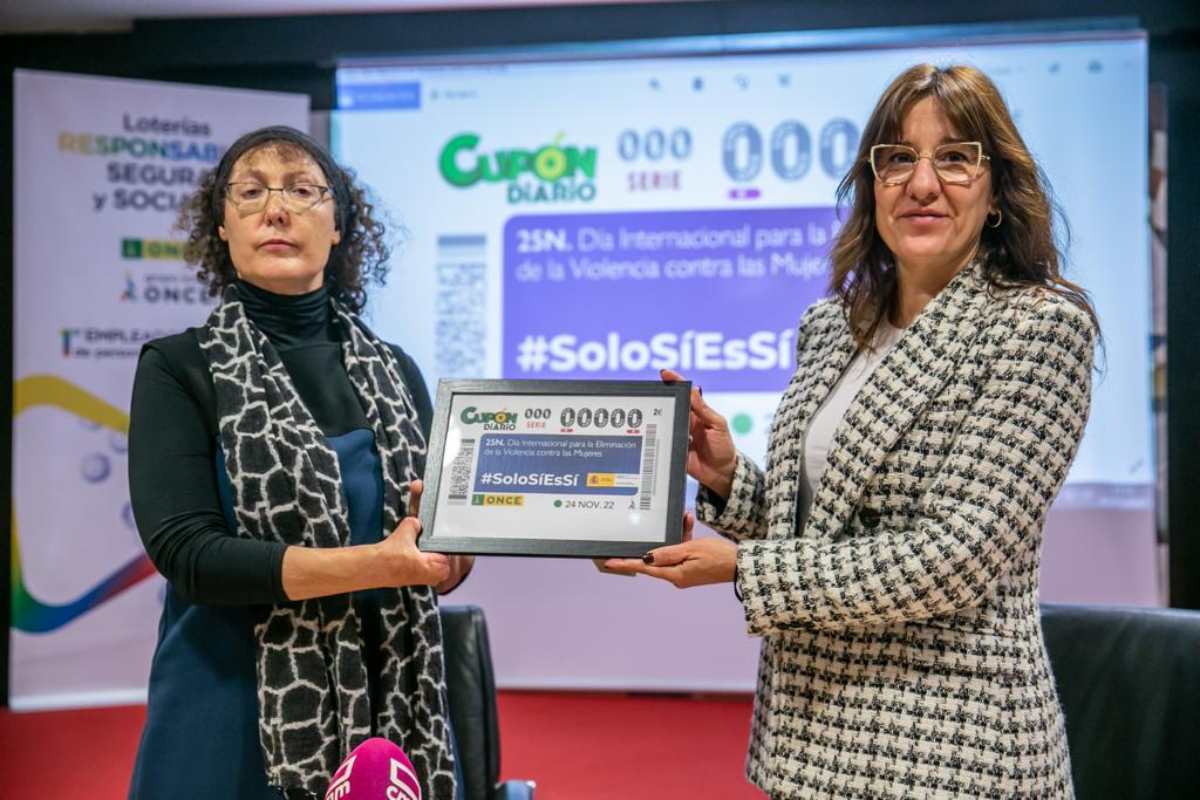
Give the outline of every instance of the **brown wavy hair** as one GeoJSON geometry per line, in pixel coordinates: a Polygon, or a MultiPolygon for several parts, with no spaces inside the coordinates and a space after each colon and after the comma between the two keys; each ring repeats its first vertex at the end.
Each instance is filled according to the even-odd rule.
{"type": "Polygon", "coordinates": [[[325,270],[325,283],[331,295],[357,313],[366,303],[366,286],[371,283],[382,285],[386,281],[389,252],[385,226],[379,221],[366,189],[357,182],[352,172],[339,166],[323,146],[306,134],[288,126],[269,126],[243,135],[226,150],[217,166],[203,176],[196,190],[183,204],[177,226],[188,235],[184,248],[184,261],[197,268],[197,278],[207,285],[210,296],[216,296],[237,279],[227,243],[220,239],[217,228],[224,223],[226,188],[234,166],[241,157],[257,149],[271,147],[286,153],[307,155],[315,161],[326,177],[335,206],[336,225],[342,240],[332,248],[325,270]]]}
{"type": "Polygon", "coordinates": [[[1097,316],[1085,290],[1061,275],[1069,233],[1065,218],[1053,202],[1048,180],[1027,149],[995,84],[977,68],[959,65],[940,68],[922,63],[905,70],[884,90],[863,131],[854,165],[839,184],[836,197],[839,208],[849,207],[849,215],[832,243],[830,292],[841,300],[858,344],[867,348],[883,316],[892,308],[897,296],[897,272],[894,257],[877,231],[875,217],[874,175],[869,162],[871,146],[900,141],[905,116],[920,101],[931,96],[963,139],[981,141],[983,152],[990,157],[993,201],[1002,214],[998,227],[984,226],[975,256],[988,282],[997,289],[1039,286],[1062,295],[1086,311],[1098,328],[1097,316]],[[1064,243],[1061,251],[1054,233],[1054,215],[1061,218],[1064,243]]]}

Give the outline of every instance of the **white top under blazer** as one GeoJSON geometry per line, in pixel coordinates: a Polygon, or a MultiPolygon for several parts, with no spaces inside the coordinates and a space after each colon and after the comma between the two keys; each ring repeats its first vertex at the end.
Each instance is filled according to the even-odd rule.
{"type": "Polygon", "coordinates": [[[746,765],[748,778],[774,798],[1070,798],[1073,794],[1064,722],[1042,637],[1038,603],[1038,572],[1045,514],[1067,475],[1089,412],[1095,328],[1085,310],[1045,289],[992,290],[978,266],[968,266],[934,297],[877,365],[838,421],[805,525],[795,526],[805,437],[815,414],[845,371],[857,350],[839,301],[820,300],[803,315],[797,338],[797,367],[774,417],[765,471],[739,453],[729,497],[723,503],[702,487],[696,501],[698,519],[737,542],[737,582],[749,633],[762,637],[758,683],[746,765]]]}
{"type": "Polygon", "coordinates": [[[835,432],[854,398],[867,382],[870,376],[899,339],[903,331],[884,321],[880,323],[870,349],[859,350],[828,396],[815,413],[804,437],[801,482],[797,526],[802,529],[810,510],[814,487],[818,484],[825,468],[835,432]]]}

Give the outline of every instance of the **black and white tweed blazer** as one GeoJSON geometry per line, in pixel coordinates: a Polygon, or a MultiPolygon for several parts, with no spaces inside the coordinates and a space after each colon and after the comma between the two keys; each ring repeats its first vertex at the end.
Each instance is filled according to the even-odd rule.
{"type": "Polygon", "coordinates": [[[975,266],[965,269],[927,305],[856,396],[836,431],[806,524],[799,536],[793,530],[804,438],[809,421],[856,353],[843,308],[833,300],[819,301],[805,314],[798,333],[797,366],[774,419],[765,472],[739,454],[730,497],[723,507],[702,489],[696,505],[699,519],[738,542],[738,587],[750,632],[763,640],[746,775],[773,798],[1060,798],[1073,796],[1064,723],[1042,638],[1038,606],[1038,572],[1045,513],[1065,479],[1088,417],[1095,330],[1086,312],[1055,293],[1034,289],[993,292],[975,266]]]}

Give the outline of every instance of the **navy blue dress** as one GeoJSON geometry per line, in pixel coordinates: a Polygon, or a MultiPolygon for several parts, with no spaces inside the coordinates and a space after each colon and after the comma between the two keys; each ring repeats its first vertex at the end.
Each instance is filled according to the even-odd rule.
{"type": "MultiPolygon", "coordinates": [[[[189,602],[168,584],[149,683],[148,712],[130,791],[130,798],[190,797],[205,798],[276,798],[268,787],[259,743],[253,626],[263,612],[262,607],[222,607],[189,602]]],[[[337,453],[349,512],[352,544],[367,544],[381,539],[383,487],[378,453],[371,430],[361,429],[327,440],[337,453]]],[[[218,446],[217,477],[223,513],[231,530],[235,528],[231,487],[224,469],[224,457],[218,446]]],[[[378,620],[378,605],[370,602],[372,593],[359,592],[354,601],[364,620],[378,620]]],[[[366,631],[378,631],[365,624],[366,631]]]]}
{"type": "MultiPolygon", "coordinates": [[[[130,414],[130,487],[135,517],[149,555],[168,581],[149,683],[147,717],[129,790],[130,800],[195,797],[225,800],[276,800],[280,795],[267,785],[259,740],[253,626],[273,603],[286,601],[281,578],[284,545],[237,538],[231,491],[217,434],[215,397],[209,372],[193,330],[148,344],[139,362],[130,414]]],[[[243,285],[238,287],[249,316],[274,344],[300,395],[338,456],[353,545],[381,540],[383,487],[378,450],[341,361],[339,333],[330,321],[325,290],[297,297],[283,297],[243,285]]],[[[353,601],[362,619],[366,653],[378,653],[379,607],[373,591],[356,593],[353,601]]],[[[427,434],[431,409],[426,387],[412,360],[397,349],[406,382],[427,434]]],[[[378,675],[377,661],[368,660],[368,674],[378,675]]]]}

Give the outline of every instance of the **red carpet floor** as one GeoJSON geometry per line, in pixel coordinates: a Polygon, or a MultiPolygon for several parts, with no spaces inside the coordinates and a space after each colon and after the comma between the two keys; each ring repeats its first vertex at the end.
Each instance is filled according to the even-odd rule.
{"type": "MultiPolygon", "coordinates": [[[[752,701],[746,696],[689,697],[588,693],[501,692],[499,698],[503,778],[533,779],[538,785],[536,800],[689,800],[700,797],[735,800],[765,797],[744,781],[741,772],[752,701]]],[[[44,800],[116,800],[123,799],[145,712],[141,706],[60,712],[16,714],[0,708],[0,773],[4,797],[44,800]]]]}

